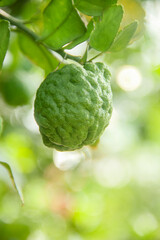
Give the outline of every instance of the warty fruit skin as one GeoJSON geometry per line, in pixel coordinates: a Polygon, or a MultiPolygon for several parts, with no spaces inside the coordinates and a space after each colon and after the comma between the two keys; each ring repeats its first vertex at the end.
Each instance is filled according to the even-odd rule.
{"type": "Polygon", "coordinates": [[[43,141],[46,146],[54,148],[60,151],[73,151],[87,145],[93,144],[101,135],[106,127],[108,126],[112,111],[112,93],[110,83],[110,79],[111,75],[105,64],[99,62],[95,63],[88,62],[83,66],[75,64],[68,64],[61,69],[51,73],[47,77],[41,84],[36,94],[34,115],[37,123],[38,123],[40,131],[43,141]]]}

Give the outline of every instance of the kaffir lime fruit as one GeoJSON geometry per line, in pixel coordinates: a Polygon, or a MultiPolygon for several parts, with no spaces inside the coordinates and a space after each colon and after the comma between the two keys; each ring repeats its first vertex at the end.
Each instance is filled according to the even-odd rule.
{"type": "Polygon", "coordinates": [[[52,147],[60,151],[72,151],[80,148],[85,145],[93,144],[100,136],[109,123],[112,111],[112,95],[110,83],[110,73],[105,64],[97,62],[99,63],[87,63],[83,66],[79,65],[71,64],[65,66],[61,69],[51,73],[47,77],[40,86],[37,92],[35,102],[35,118],[39,126],[40,132],[42,136],[44,144],[49,147],[52,147]]]}
{"type": "Polygon", "coordinates": [[[29,103],[31,97],[31,93],[27,85],[22,81],[15,75],[11,74],[6,74],[6,73],[0,75],[0,94],[8,105],[16,107],[19,106],[25,105],[29,103]]]}

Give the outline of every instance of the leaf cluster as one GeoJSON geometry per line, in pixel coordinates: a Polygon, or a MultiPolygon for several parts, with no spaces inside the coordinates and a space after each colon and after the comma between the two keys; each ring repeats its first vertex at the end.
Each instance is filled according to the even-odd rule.
{"type": "MultiPolygon", "coordinates": [[[[2,18],[0,22],[0,66],[1,68],[8,47],[10,32],[10,26],[15,26],[11,30],[17,31],[19,36],[19,45],[24,55],[25,55],[35,64],[45,70],[46,74],[58,68],[61,60],[60,56],[64,59],[70,58],[83,64],[86,60],[88,51],[95,49],[101,54],[107,52],[115,52],[123,50],[131,41],[136,31],[138,24],[137,20],[135,19],[122,27],[121,26],[125,13],[122,5],[121,5],[115,0],[53,0],[47,0],[39,2],[35,0],[27,3],[24,2],[25,7],[17,14],[23,18],[29,15],[29,19],[21,21],[14,18],[0,9],[0,17],[2,18]],[[66,53],[66,49],[68,50],[72,49],[81,43],[87,41],[87,46],[85,56],[78,57],[74,57],[66,53]],[[24,8],[30,7],[34,13],[26,15],[24,8]],[[34,7],[32,5],[34,1],[34,7]]],[[[15,6],[17,6],[20,0],[0,0],[0,6],[10,5],[11,13],[15,11],[15,6]]]]}

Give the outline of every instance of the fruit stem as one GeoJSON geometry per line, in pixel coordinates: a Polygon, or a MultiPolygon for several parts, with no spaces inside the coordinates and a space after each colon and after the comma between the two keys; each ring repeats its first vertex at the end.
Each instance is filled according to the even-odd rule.
{"type": "MultiPolygon", "coordinates": [[[[38,44],[42,44],[45,48],[49,49],[41,40],[40,42],[40,37],[37,35],[31,30],[22,23],[24,22],[12,16],[4,11],[5,10],[0,9],[0,18],[7,20],[11,23],[10,24],[15,26],[22,31],[31,37],[34,41],[40,43],[38,44]]],[[[67,54],[62,50],[57,50],[59,51],[54,51],[56,52],[60,55],[61,55],[62,58],[66,57],[66,59],[68,58],[78,62],[80,62],[81,59],[77,57],[75,57],[71,55],[67,54]]]]}

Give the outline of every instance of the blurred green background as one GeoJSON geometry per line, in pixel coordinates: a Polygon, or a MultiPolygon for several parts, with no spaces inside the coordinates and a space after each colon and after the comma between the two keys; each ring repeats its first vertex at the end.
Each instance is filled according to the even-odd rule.
{"type": "MultiPolygon", "coordinates": [[[[17,40],[16,34],[12,34],[8,53],[5,59],[4,68],[0,77],[0,129],[0,160],[8,162],[13,170],[16,181],[23,194],[25,203],[23,207],[5,169],[0,165],[0,240],[136,240],[140,239],[147,240],[160,240],[160,13],[160,2],[155,0],[140,2],[145,10],[145,30],[140,29],[141,37],[131,45],[123,52],[112,54],[108,53],[95,61],[105,61],[109,66],[112,73],[112,84],[114,109],[110,125],[106,130],[97,146],[87,147],[75,152],[62,153],[46,148],[43,144],[33,116],[33,106],[36,90],[44,77],[44,71],[36,67],[20,53],[17,40]]],[[[28,18],[32,15],[40,1],[17,1],[12,10],[13,14],[18,15],[19,10],[24,18],[28,18]]],[[[138,16],[141,28],[144,12],[137,7],[137,1],[127,1],[120,0],[119,3],[126,4],[126,10],[132,12],[128,17],[138,16]]],[[[90,52],[91,58],[96,52],[90,52]]]]}

